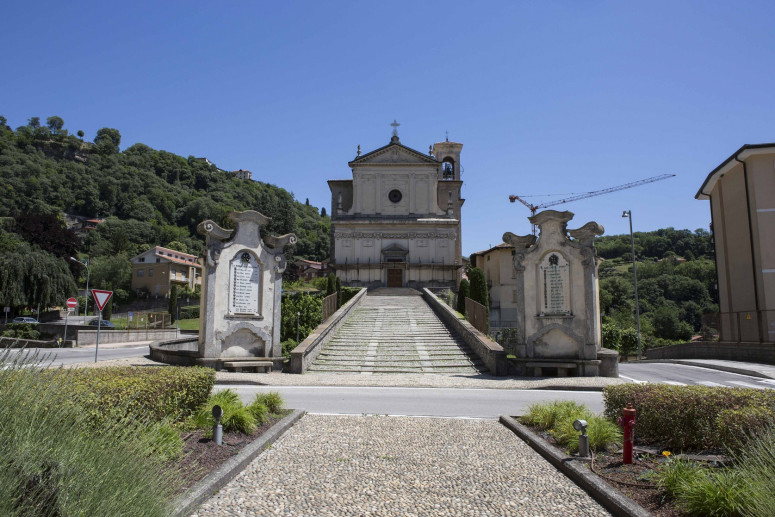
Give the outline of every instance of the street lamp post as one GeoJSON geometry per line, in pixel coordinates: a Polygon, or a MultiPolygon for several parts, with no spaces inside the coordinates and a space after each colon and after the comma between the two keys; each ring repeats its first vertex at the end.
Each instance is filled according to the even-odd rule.
{"type": "Polygon", "coordinates": [[[637,271],[633,231],[631,210],[627,210],[622,212],[622,218],[629,218],[629,224],[631,243],[633,266],[634,284],[635,306],[637,333],[638,356],[638,360],[642,360],[641,334],[639,316],[638,286],[637,283],[637,271]]]}
{"type": "Polygon", "coordinates": [[[90,272],[89,267],[88,260],[81,261],[73,257],[70,257],[70,260],[80,264],[86,268],[87,273],[86,292],[85,301],[84,320],[84,324],[88,313],[89,289],[90,272]]]}

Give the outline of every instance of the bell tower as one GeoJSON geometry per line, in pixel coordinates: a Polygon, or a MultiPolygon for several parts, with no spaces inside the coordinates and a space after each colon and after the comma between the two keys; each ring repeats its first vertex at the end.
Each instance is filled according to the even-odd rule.
{"type": "Polygon", "coordinates": [[[454,142],[450,142],[447,137],[445,142],[435,143],[432,148],[435,159],[442,162],[439,178],[441,180],[460,180],[461,165],[460,164],[460,156],[463,144],[454,142]]]}

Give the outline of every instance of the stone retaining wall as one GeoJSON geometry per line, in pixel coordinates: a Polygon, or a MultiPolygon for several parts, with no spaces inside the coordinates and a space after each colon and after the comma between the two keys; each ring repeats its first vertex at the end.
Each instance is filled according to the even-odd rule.
{"type": "Polygon", "coordinates": [[[770,364],[775,364],[775,344],[751,342],[711,342],[699,341],[649,349],[645,353],[647,359],[710,359],[729,360],[770,364]]]}
{"type": "MultiPolygon", "coordinates": [[[[139,341],[152,341],[174,339],[180,335],[178,329],[146,329],[128,330],[100,329],[100,343],[115,343],[139,341]]],[[[92,345],[96,343],[97,330],[79,330],[77,332],[77,341],[79,346],[92,345]]]]}
{"type": "Polygon", "coordinates": [[[367,289],[363,288],[343,306],[328,319],[320,324],[308,337],[291,352],[291,373],[295,373],[300,374],[305,372],[308,367],[315,359],[322,349],[325,344],[334,336],[336,332],[346,320],[357,305],[359,305],[363,299],[367,294],[367,289]]]}
{"type": "Polygon", "coordinates": [[[444,323],[463,340],[484,363],[492,375],[504,376],[509,374],[510,366],[507,360],[506,353],[500,345],[476,329],[467,321],[458,317],[456,312],[439,299],[429,289],[425,288],[422,290],[424,298],[444,323]]]}

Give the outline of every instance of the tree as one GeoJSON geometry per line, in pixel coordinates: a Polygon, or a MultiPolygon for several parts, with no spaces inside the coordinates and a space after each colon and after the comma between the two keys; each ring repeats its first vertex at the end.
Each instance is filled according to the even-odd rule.
{"type": "Polygon", "coordinates": [[[131,279],[131,264],[126,255],[122,254],[110,255],[93,258],[90,265],[90,286],[100,289],[115,291],[122,289],[126,290],[130,289],[131,279]]]}
{"type": "Polygon", "coordinates": [[[485,306],[485,307],[489,312],[489,298],[488,289],[484,272],[481,268],[476,267],[471,270],[471,274],[469,275],[470,281],[470,298],[479,303],[485,306]]]}
{"type": "Polygon", "coordinates": [[[309,206],[309,198],[306,198],[305,203],[306,206],[309,206]]]}
{"type": "Polygon", "coordinates": [[[47,118],[46,122],[49,129],[51,130],[52,134],[59,134],[62,130],[64,125],[64,121],[61,117],[57,116],[52,116],[47,118]]]}
{"type": "Polygon", "coordinates": [[[44,251],[51,253],[57,257],[67,259],[75,254],[81,246],[81,240],[73,230],[69,229],[61,218],[53,214],[20,214],[14,220],[14,232],[27,241],[38,246],[44,251]]]}
{"type": "Polygon", "coordinates": [[[327,208],[323,207],[321,209],[321,217],[326,217],[327,215],[326,209],[327,208]]]}
{"type": "Polygon", "coordinates": [[[118,153],[121,139],[120,133],[117,129],[109,128],[101,128],[97,133],[94,142],[97,146],[99,151],[104,154],[118,153]]]}
{"type": "Polygon", "coordinates": [[[170,315],[170,322],[173,323],[176,321],[177,314],[178,298],[178,286],[173,284],[170,291],[168,311],[170,315]]]}
{"type": "Polygon", "coordinates": [[[83,142],[83,137],[85,136],[85,132],[83,130],[79,130],[77,131],[77,135],[83,142]]]}
{"type": "Polygon", "coordinates": [[[336,277],[335,286],[336,291],[337,295],[337,307],[341,307],[342,303],[342,288],[341,279],[338,277],[336,277]]]}
{"type": "Polygon", "coordinates": [[[40,118],[38,117],[31,117],[28,121],[28,126],[33,129],[36,129],[40,127],[40,118]]]}
{"type": "Polygon", "coordinates": [[[170,249],[184,253],[188,253],[188,249],[186,245],[184,243],[177,241],[170,241],[165,247],[169,249],[170,249]]]}
{"type": "Polygon", "coordinates": [[[465,316],[465,301],[466,297],[469,297],[470,291],[470,285],[467,279],[463,278],[465,279],[461,279],[460,284],[458,289],[457,300],[457,311],[465,316]]]}
{"type": "Polygon", "coordinates": [[[62,260],[49,253],[32,247],[26,244],[22,244],[12,251],[0,254],[0,305],[18,308],[39,306],[43,308],[63,304],[66,298],[75,293],[77,288],[72,275],[66,263],[62,260]]]}

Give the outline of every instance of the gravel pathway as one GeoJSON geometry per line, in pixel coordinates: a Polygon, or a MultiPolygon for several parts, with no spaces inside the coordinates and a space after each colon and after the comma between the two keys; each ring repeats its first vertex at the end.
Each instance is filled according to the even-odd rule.
{"type": "Polygon", "coordinates": [[[536,453],[499,423],[487,420],[436,419],[379,416],[367,417],[306,415],[302,420],[218,493],[202,505],[194,517],[252,516],[267,515],[300,516],[552,516],[563,515],[604,516],[610,515],[585,493],[552,467],[536,453]]]}

